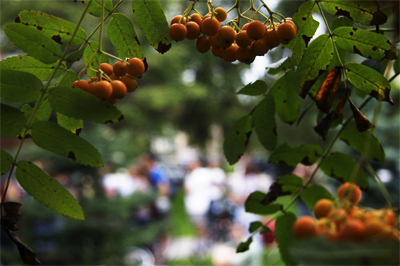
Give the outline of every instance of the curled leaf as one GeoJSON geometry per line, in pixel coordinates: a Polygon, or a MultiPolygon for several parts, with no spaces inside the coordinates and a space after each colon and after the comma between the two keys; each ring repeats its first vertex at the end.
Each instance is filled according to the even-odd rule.
{"type": "Polygon", "coordinates": [[[360,132],[363,132],[371,128],[374,128],[375,126],[354,104],[351,100],[349,96],[348,98],[349,102],[355,121],[357,130],[360,132]]]}
{"type": "Polygon", "coordinates": [[[325,113],[329,113],[329,111],[332,105],[335,98],[336,93],[341,77],[341,67],[339,66],[334,66],[329,72],[316,96],[316,104],[319,110],[320,110],[325,113]]]}

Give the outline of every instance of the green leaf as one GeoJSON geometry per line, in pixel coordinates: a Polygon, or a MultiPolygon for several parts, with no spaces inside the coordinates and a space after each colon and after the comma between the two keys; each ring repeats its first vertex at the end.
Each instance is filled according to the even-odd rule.
{"type": "Polygon", "coordinates": [[[292,65],[293,63],[291,57],[284,57],[278,61],[269,65],[266,69],[267,69],[267,73],[271,75],[275,75],[283,71],[291,70],[292,69],[292,65]]]}
{"type": "Polygon", "coordinates": [[[65,57],[65,60],[67,68],[70,68],[75,62],[80,60],[82,57],[84,53],[85,49],[82,48],[77,50],[73,52],[72,52],[65,57]]]}
{"type": "Polygon", "coordinates": [[[281,257],[283,261],[284,261],[286,265],[298,265],[297,261],[290,253],[290,249],[296,241],[296,238],[294,233],[293,226],[296,220],[296,215],[290,212],[288,212],[276,218],[275,227],[275,233],[276,239],[281,257]]]}
{"type": "Polygon", "coordinates": [[[8,137],[14,137],[18,135],[23,130],[26,125],[27,121],[24,115],[19,110],[12,107],[4,104],[0,104],[1,109],[1,117],[0,124],[1,136],[8,137]]]}
{"type": "Polygon", "coordinates": [[[304,3],[300,6],[298,10],[293,16],[293,21],[296,25],[298,30],[295,38],[288,44],[284,46],[288,48],[293,51],[292,60],[292,65],[298,65],[302,58],[310,40],[314,35],[316,31],[319,26],[319,22],[315,20],[312,16],[312,12],[319,12],[316,2],[312,1],[309,1],[304,3]]]}
{"type": "Polygon", "coordinates": [[[249,250],[249,247],[252,242],[252,237],[250,236],[247,240],[246,242],[241,242],[238,246],[236,250],[236,253],[241,253],[246,251],[249,250]]]}
{"type": "Polygon", "coordinates": [[[254,127],[258,138],[260,142],[266,150],[271,150],[275,149],[277,142],[277,127],[275,119],[275,105],[273,97],[267,94],[262,101],[256,106],[253,113],[254,119],[254,127]]]}
{"type": "Polygon", "coordinates": [[[344,16],[349,18],[359,23],[366,25],[379,25],[384,24],[387,20],[387,16],[378,8],[377,4],[373,1],[362,1],[340,0],[321,0],[322,4],[325,10],[330,13],[334,15],[344,16]]]}
{"type": "Polygon", "coordinates": [[[349,155],[339,152],[335,152],[328,155],[322,163],[320,167],[321,169],[326,175],[334,177],[338,179],[343,183],[350,181],[365,189],[368,188],[369,183],[368,179],[363,170],[359,168],[359,166],[353,157],[349,155]],[[357,171],[355,174],[353,171],[357,171]],[[356,175],[353,177],[354,174],[356,175]]]}
{"type": "MultiPolygon", "coordinates": [[[[45,64],[38,60],[30,56],[26,55],[20,55],[16,56],[12,56],[0,61],[0,69],[9,69],[14,70],[31,73],[43,81],[47,81],[53,73],[57,63],[49,64],[45,64]]],[[[55,75],[55,76],[59,76],[64,69],[65,69],[64,65],[60,65],[60,66],[55,75]]]]}
{"type": "Polygon", "coordinates": [[[20,102],[31,102],[36,101],[40,94],[40,90],[44,88],[41,80],[34,75],[29,73],[14,70],[6,69],[0,69],[0,84],[1,88],[0,93],[0,97],[13,101],[20,102]]]}
{"type": "Polygon", "coordinates": [[[271,155],[270,154],[269,163],[276,163],[283,162],[290,166],[296,166],[299,162],[306,165],[310,165],[314,164],[322,153],[322,148],[317,145],[303,145],[291,148],[286,142],[275,149],[271,155]]]}
{"type": "MultiPolygon", "coordinates": [[[[83,57],[85,65],[88,65],[88,63],[93,54],[97,52],[99,44],[98,42],[94,41],[89,41],[84,51],[83,57]]],[[[101,63],[108,63],[108,58],[106,55],[102,54],[96,54],[92,60],[90,66],[90,67],[94,69],[98,69],[99,65],[98,60],[99,55],[101,63]]],[[[96,72],[93,71],[89,69],[87,71],[90,76],[96,76],[96,72]]]]}
{"type": "Polygon", "coordinates": [[[321,199],[328,199],[333,201],[334,199],[333,197],[328,190],[324,187],[320,185],[309,185],[301,194],[301,198],[310,210],[313,210],[316,203],[317,202],[321,199]]]}
{"type": "MultiPolygon", "coordinates": [[[[31,10],[24,10],[19,13],[17,19],[16,17],[16,22],[23,24],[23,25],[31,27],[39,31],[56,42],[64,45],[68,44],[77,25],[76,24],[52,15],[47,14],[42,12],[31,10]]],[[[81,43],[86,40],[87,35],[84,29],[80,27],[77,31],[71,44],[72,46],[77,45],[81,43]]]]}
{"type": "Polygon", "coordinates": [[[105,123],[112,122],[116,120],[120,120],[123,118],[121,112],[114,106],[105,101],[101,101],[94,96],[78,88],[67,86],[58,86],[50,88],[49,93],[49,101],[54,110],[67,116],[88,121],[99,123],[105,123]]]}
{"type": "Polygon", "coordinates": [[[123,59],[128,58],[132,58],[136,57],[143,60],[146,57],[141,47],[135,31],[133,26],[129,18],[125,15],[121,13],[116,13],[112,15],[112,18],[107,28],[108,37],[116,49],[118,56],[123,59]]]}
{"type": "Polygon", "coordinates": [[[267,90],[267,85],[265,81],[261,80],[258,80],[253,83],[250,83],[245,86],[236,93],[237,94],[247,95],[252,96],[256,96],[264,94],[267,90]]]}
{"type": "Polygon", "coordinates": [[[9,169],[13,161],[13,157],[8,153],[2,150],[1,149],[0,158],[0,162],[1,166],[0,168],[1,172],[0,174],[2,175],[6,173],[9,169]]]}
{"type": "MultiPolygon", "coordinates": [[[[102,0],[93,0],[90,5],[87,11],[90,14],[96,17],[101,17],[102,13],[102,0]]],[[[113,6],[112,0],[104,0],[104,15],[106,15],[112,10],[113,6]]],[[[83,2],[85,6],[86,7],[89,2],[89,0],[81,0],[82,4],[83,2]]]]}
{"type": "Polygon", "coordinates": [[[253,116],[249,115],[246,115],[235,122],[234,125],[230,128],[225,137],[223,147],[225,157],[230,165],[232,165],[238,161],[243,154],[246,148],[250,138],[253,128],[253,116]]]}
{"type": "Polygon", "coordinates": [[[346,63],[344,66],[346,71],[347,77],[350,83],[351,83],[360,90],[369,95],[374,97],[380,101],[385,101],[394,104],[390,95],[391,86],[389,82],[383,75],[376,71],[368,67],[358,63],[346,63]]]}
{"type": "Polygon", "coordinates": [[[14,23],[10,24],[6,24],[4,27],[4,32],[9,39],[18,47],[23,51],[29,55],[37,59],[46,64],[50,64],[56,62],[60,58],[62,53],[60,48],[58,44],[54,42],[49,38],[42,33],[33,28],[25,26],[21,24],[14,23]]]}
{"type": "Polygon", "coordinates": [[[293,194],[298,191],[302,186],[303,188],[303,179],[300,177],[293,174],[287,174],[289,175],[280,176],[278,180],[277,179],[278,184],[281,184],[281,188],[283,192],[288,192],[292,194],[293,194]]]}
{"type": "Polygon", "coordinates": [[[249,226],[249,233],[252,233],[259,229],[259,228],[263,226],[263,225],[264,224],[259,221],[253,221],[255,222],[251,222],[249,226]]]}
{"type": "Polygon", "coordinates": [[[75,134],[79,133],[80,131],[83,127],[83,121],[79,119],[69,117],[60,113],[58,113],[56,114],[57,118],[57,121],[58,125],[62,127],[75,134]]]}
{"type": "Polygon", "coordinates": [[[340,139],[353,148],[365,157],[373,159],[373,160],[382,162],[385,161],[385,152],[379,140],[372,134],[368,131],[362,132],[358,132],[354,122],[352,122],[348,125],[347,125],[340,135],[340,139]]]}
{"type": "Polygon", "coordinates": [[[352,27],[354,25],[354,21],[346,17],[342,17],[344,16],[340,17],[339,17],[333,20],[331,24],[331,31],[333,31],[338,28],[341,27],[352,27]]]}
{"type": "MultiPolygon", "coordinates": [[[[42,102],[35,115],[31,122],[31,124],[32,124],[38,121],[47,121],[49,120],[52,113],[52,109],[48,101],[47,96],[42,102]]],[[[25,117],[27,121],[29,120],[33,112],[34,108],[27,104],[22,106],[21,111],[22,112],[23,112],[25,117]]],[[[27,130],[27,135],[31,135],[31,129],[27,130]]],[[[22,137],[22,132],[19,133],[21,133],[18,137],[22,137]]]]}
{"type": "Polygon", "coordinates": [[[45,121],[39,121],[32,125],[32,138],[36,145],[44,149],[49,151],[71,159],[81,164],[96,167],[102,167],[103,164],[101,156],[97,150],[88,142],[67,130],[51,122],[45,121]]]}
{"type": "Polygon", "coordinates": [[[58,86],[67,86],[71,87],[74,82],[78,80],[78,76],[76,74],[72,69],[69,69],[65,72],[64,72],[58,83],[58,86]]]}
{"type": "Polygon", "coordinates": [[[159,0],[136,0],[132,2],[132,7],[136,20],[142,31],[152,47],[162,54],[166,52],[170,49],[171,45],[171,39],[169,35],[169,24],[166,19],[163,9],[159,0]]]}
{"type": "Polygon", "coordinates": [[[392,60],[397,58],[397,50],[395,46],[390,42],[389,38],[381,34],[358,28],[348,27],[340,27],[333,31],[337,45],[344,50],[361,55],[362,56],[374,60],[380,61],[384,59],[392,60]]]}
{"type": "Polygon", "coordinates": [[[69,191],[62,186],[59,182],[45,173],[42,169],[28,161],[20,161],[17,163],[16,178],[18,182],[25,191],[34,198],[41,203],[52,210],[62,215],[79,220],[84,220],[84,215],[78,201],[71,195],[69,191]]]}
{"type": "Polygon", "coordinates": [[[308,92],[319,77],[328,67],[333,57],[334,51],[332,40],[330,39],[328,34],[321,35],[312,42],[307,49],[297,69],[296,74],[296,82],[300,85],[298,90],[301,97],[305,98],[308,92]]]}
{"type": "Polygon", "coordinates": [[[353,242],[349,241],[333,242],[323,237],[315,237],[315,238],[300,240],[290,248],[290,253],[304,265],[325,265],[329,266],[334,265],[399,265],[399,240],[385,241],[363,241],[353,242]]]}
{"type": "Polygon", "coordinates": [[[295,73],[294,71],[289,71],[275,82],[271,89],[271,92],[274,99],[276,110],[281,120],[285,122],[290,124],[295,122],[299,114],[300,108],[300,100],[296,90],[296,86],[295,73]]]}
{"type": "Polygon", "coordinates": [[[262,215],[266,215],[275,213],[283,209],[283,206],[280,204],[270,204],[267,206],[261,204],[260,201],[267,195],[264,193],[259,191],[255,191],[249,195],[244,204],[245,210],[246,212],[251,213],[262,215]]]}

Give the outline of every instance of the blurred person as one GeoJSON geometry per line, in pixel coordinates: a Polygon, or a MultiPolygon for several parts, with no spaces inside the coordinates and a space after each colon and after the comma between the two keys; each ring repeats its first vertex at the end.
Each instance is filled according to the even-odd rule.
{"type": "Polygon", "coordinates": [[[153,188],[157,189],[160,196],[169,196],[170,192],[169,180],[167,175],[162,167],[158,161],[156,156],[153,152],[148,152],[148,153],[142,156],[140,160],[141,160],[144,165],[146,166],[149,172],[149,177],[150,183],[153,188]]]}

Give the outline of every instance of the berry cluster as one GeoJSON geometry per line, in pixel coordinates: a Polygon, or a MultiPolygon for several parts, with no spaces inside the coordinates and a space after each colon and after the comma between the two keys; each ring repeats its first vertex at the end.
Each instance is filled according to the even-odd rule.
{"type": "Polygon", "coordinates": [[[142,60],[138,58],[130,58],[127,62],[119,61],[112,66],[107,63],[102,63],[97,71],[98,75],[89,79],[88,81],[84,80],[78,80],[73,83],[71,87],[76,87],[81,89],[94,95],[101,100],[106,100],[112,104],[116,103],[118,99],[122,98],[129,92],[135,91],[137,87],[137,82],[133,77],[139,78],[145,73],[145,66],[142,60]]]}
{"type": "Polygon", "coordinates": [[[237,60],[243,63],[249,64],[253,62],[256,56],[263,56],[270,50],[282,44],[286,44],[296,37],[297,28],[293,21],[289,18],[282,20],[279,24],[271,23],[267,26],[263,22],[256,20],[248,20],[240,29],[236,20],[229,21],[225,25],[221,27],[221,22],[225,21],[227,17],[227,11],[220,7],[214,9],[212,13],[207,13],[204,17],[197,13],[190,15],[183,16],[179,15],[174,17],[171,21],[169,31],[171,39],[177,41],[181,41],[185,39],[192,40],[196,40],[196,48],[199,52],[204,53],[211,49],[214,56],[219,57],[228,62],[233,62],[237,60]]]}
{"type": "Polygon", "coordinates": [[[314,208],[314,214],[317,219],[310,216],[302,216],[294,223],[294,233],[299,238],[306,238],[314,236],[321,235],[332,241],[356,241],[379,240],[399,240],[400,238],[397,226],[397,218],[392,209],[368,210],[362,209],[356,206],[361,197],[361,190],[357,185],[348,182],[340,186],[337,192],[338,200],[338,204],[328,199],[322,199],[317,202],[314,208]]]}

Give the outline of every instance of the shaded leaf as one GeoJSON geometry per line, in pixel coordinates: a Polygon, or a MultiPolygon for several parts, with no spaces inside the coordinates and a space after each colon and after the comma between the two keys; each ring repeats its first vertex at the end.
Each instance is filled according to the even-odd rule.
{"type": "Polygon", "coordinates": [[[102,158],[98,151],[88,142],[67,130],[51,122],[45,121],[39,121],[32,125],[32,138],[36,145],[44,149],[54,153],[71,159],[81,164],[95,167],[99,167],[103,166],[102,158]]]}
{"type": "Polygon", "coordinates": [[[276,239],[281,257],[283,261],[284,261],[286,265],[297,265],[299,264],[295,258],[290,254],[290,250],[296,240],[295,234],[294,233],[293,226],[296,220],[296,215],[290,212],[288,212],[276,218],[275,227],[275,233],[276,239]]]}
{"type": "MultiPolygon", "coordinates": [[[[16,56],[12,56],[0,61],[0,69],[9,69],[14,70],[31,73],[43,81],[47,81],[50,77],[54,71],[57,63],[49,64],[45,64],[38,60],[33,57],[26,55],[20,55],[16,56]]],[[[60,65],[60,66],[55,75],[55,76],[59,76],[65,68],[64,65],[60,65]]]]}
{"type": "Polygon", "coordinates": [[[341,67],[335,66],[329,72],[316,96],[316,104],[319,110],[320,110],[325,113],[329,113],[329,111],[334,101],[338,85],[340,81],[341,77],[341,67]]]}
{"type": "Polygon", "coordinates": [[[308,92],[319,77],[328,67],[333,57],[334,51],[332,40],[330,39],[328,34],[321,35],[312,42],[307,49],[296,71],[296,81],[299,85],[299,95],[303,98],[305,98],[308,92]]]}
{"type": "Polygon", "coordinates": [[[278,180],[277,181],[278,184],[280,184],[283,192],[288,192],[292,194],[293,194],[303,187],[303,179],[300,177],[296,175],[292,174],[287,174],[289,175],[280,176],[278,180]]]}
{"type": "Polygon", "coordinates": [[[30,195],[38,201],[50,209],[62,215],[79,220],[84,220],[84,215],[78,201],[72,196],[70,192],[66,189],[56,180],[48,175],[40,168],[30,162],[21,160],[17,163],[16,178],[21,187],[30,195]]]}
{"type": "Polygon", "coordinates": [[[253,128],[253,115],[246,115],[235,122],[233,126],[230,128],[225,137],[223,147],[225,157],[229,164],[233,164],[237,162],[243,154],[246,148],[250,138],[253,128]]]}
{"type": "Polygon", "coordinates": [[[320,185],[310,185],[301,193],[301,197],[302,201],[306,204],[309,209],[313,210],[316,203],[317,202],[321,199],[328,199],[333,201],[334,199],[333,197],[328,190],[324,187],[320,185]]]}
{"type": "Polygon", "coordinates": [[[283,71],[291,70],[293,69],[292,66],[293,63],[291,57],[285,57],[276,62],[268,65],[267,69],[267,73],[273,75],[277,74],[283,71]]]}
{"type": "Polygon", "coordinates": [[[0,123],[1,136],[8,137],[14,137],[18,135],[25,127],[27,123],[27,121],[24,115],[19,110],[12,107],[4,104],[0,104],[1,110],[0,108],[1,118],[0,123]]]}
{"type": "Polygon", "coordinates": [[[351,181],[351,182],[355,183],[363,189],[367,189],[369,184],[368,179],[363,170],[358,167],[357,163],[353,157],[349,155],[342,153],[338,152],[334,152],[329,154],[322,163],[320,167],[323,172],[327,175],[339,179],[343,183],[351,181]]]}
{"type": "Polygon", "coordinates": [[[2,216],[1,221],[2,226],[9,229],[13,231],[19,230],[19,227],[21,219],[21,208],[22,204],[18,202],[14,202],[8,201],[1,204],[5,213],[6,214],[2,216]]]}
{"type": "Polygon", "coordinates": [[[68,54],[65,58],[65,60],[67,68],[70,68],[74,62],[79,61],[83,56],[85,49],[82,48],[68,54]]]}
{"type": "Polygon", "coordinates": [[[254,126],[258,139],[265,149],[270,150],[275,149],[277,141],[277,126],[275,120],[275,107],[274,100],[271,95],[266,95],[262,101],[256,106],[253,113],[254,119],[254,126]]]}
{"type": "MultiPolygon", "coordinates": [[[[48,101],[47,96],[42,102],[40,106],[37,110],[34,117],[31,122],[31,124],[32,124],[38,121],[47,121],[49,120],[52,113],[52,109],[48,101]]],[[[21,111],[22,112],[23,112],[25,117],[27,121],[29,120],[33,112],[34,108],[33,108],[29,105],[26,104],[22,106],[21,111]]],[[[30,136],[31,136],[31,129],[28,129],[27,133],[26,133],[25,137],[30,136]]],[[[22,132],[17,136],[21,139],[22,139],[22,132]]]]}
{"type": "Polygon", "coordinates": [[[88,121],[99,123],[103,123],[112,122],[116,120],[122,119],[122,113],[114,106],[113,106],[106,101],[101,101],[94,96],[78,88],[74,88],[69,86],[59,86],[50,88],[48,97],[50,104],[54,109],[54,110],[67,116],[88,121]]]}
{"type": "Polygon", "coordinates": [[[380,101],[386,101],[393,105],[393,101],[390,95],[390,91],[391,87],[390,84],[384,76],[378,72],[368,67],[358,63],[346,63],[344,66],[346,71],[347,77],[350,83],[351,83],[360,90],[369,95],[375,98],[380,101]]]}
{"type": "MultiPolygon", "coordinates": [[[[90,14],[96,17],[101,17],[102,13],[102,0],[93,0],[90,5],[87,11],[90,14]]],[[[104,15],[106,15],[112,10],[113,6],[112,0],[104,0],[104,15]]],[[[89,2],[88,0],[81,0],[81,1],[85,6],[86,7],[89,2]]]]}
{"type": "Polygon", "coordinates": [[[373,160],[382,162],[385,161],[385,152],[379,140],[372,134],[368,131],[362,132],[357,131],[355,123],[351,122],[351,123],[347,125],[340,135],[340,139],[353,148],[365,157],[373,159],[373,160]]]}
{"type": "Polygon", "coordinates": [[[79,79],[78,78],[76,74],[72,69],[69,69],[65,72],[64,72],[58,83],[58,86],[72,86],[73,82],[74,82],[79,79]]]}
{"type": "Polygon", "coordinates": [[[280,204],[270,204],[267,206],[260,203],[265,197],[267,195],[264,193],[259,191],[255,191],[249,195],[244,204],[245,210],[246,212],[251,213],[263,215],[266,215],[275,213],[283,209],[283,206],[280,204]]]}
{"type": "Polygon", "coordinates": [[[354,104],[348,96],[349,103],[354,117],[354,118],[357,130],[360,132],[363,132],[371,128],[374,128],[375,126],[371,121],[367,119],[367,118],[354,104]]]}
{"type": "Polygon", "coordinates": [[[387,59],[392,60],[397,58],[397,52],[396,47],[392,44],[388,38],[381,34],[358,28],[348,27],[340,27],[333,31],[337,45],[344,50],[350,52],[355,53],[367,58],[380,61],[386,58],[387,59]]]}
{"type": "MultiPolygon", "coordinates": [[[[83,55],[84,62],[87,67],[88,64],[90,59],[94,53],[97,53],[97,48],[98,50],[99,43],[95,41],[89,41],[88,44],[85,49],[83,55]]],[[[94,69],[98,69],[99,65],[98,57],[100,56],[100,59],[101,63],[108,63],[108,58],[106,55],[102,54],[96,54],[92,60],[90,64],[90,67],[94,69]]],[[[96,76],[96,72],[93,71],[89,69],[88,68],[87,73],[91,76],[96,76]]]]}
{"type": "Polygon", "coordinates": [[[41,80],[32,74],[24,72],[14,70],[6,69],[0,69],[0,77],[1,75],[0,84],[1,88],[0,93],[0,97],[13,101],[20,102],[31,102],[36,101],[40,94],[40,90],[44,88],[41,80]]]}
{"type": "MultiPolygon", "coordinates": [[[[32,10],[24,10],[19,13],[17,18],[19,23],[33,28],[39,31],[56,42],[64,45],[68,44],[77,25],[76,24],[58,17],[41,12],[32,10]]],[[[83,28],[79,27],[78,31],[77,31],[71,44],[72,46],[77,45],[81,43],[86,40],[87,34],[83,28]]]]}
{"type": "Polygon", "coordinates": [[[171,45],[171,39],[169,35],[169,24],[166,19],[163,9],[159,0],[137,0],[132,2],[132,7],[136,20],[142,31],[152,47],[162,54],[166,52],[170,49],[171,45]]]}
{"type": "Polygon", "coordinates": [[[298,10],[293,16],[293,21],[296,25],[298,30],[295,38],[288,44],[284,46],[288,48],[293,51],[292,60],[292,65],[298,65],[302,58],[310,40],[314,35],[316,31],[319,26],[319,22],[315,20],[312,16],[312,12],[319,12],[316,2],[312,1],[309,1],[304,3],[300,6],[298,10]]]}
{"type": "Polygon", "coordinates": [[[251,222],[249,226],[249,233],[252,233],[259,229],[259,228],[263,226],[263,225],[264,224],[259,221],[254,221],[256,222],[251,222]]]}
{"type": "Polygon", "coordinates": [[[269,190],[265,195],[260,202],[263,205],[269,205],[273,202],[277,200],[278,197],[283,196],[290,195],[290,192],[284,192],[282,189],[282,185],[276,181],[274,182],[273,182],[269,189],[269,190]]]}
{"type": "Polygon", "coordinates": [[[241,242],[238,246],[236,250],[236,253],[241,253],[246,251],[249,250],[249,247],[252,242],[252,237],[249,237],[246,242],[241,242]]]}
{"type": "Polygon", "coordinates": [[[288,165],[295,167],[299,162],[306,165],[310,165],[314,164],[322,153],[322,148],[317,145],[303,145],[295,147],[290,147],[286,142],[275,149],[270,156],[269,163],[276,163],[283,162],[288,165]]]}
{"type": "Polygon", "coordinates": [[[16,245],[19,252],[21,258],[24,264],[33,265],[41,265],[40,261],[36,258],[36,253],[32,250],[20,240],[16,234],[9,229],[8,228],[4,228],[5,231],[11,241],[16,245]]]}
{"type": "Polygon", "coordinates": [[[60,48],[58,44],[54,42],[49,38],[39,31],[33,28],[25,26],[21,24],[13,23],[11,24],[6,24],[4,27],[4,32],[6,35],[16,46],[29,55],[42,62],[46,64],[50,64],[56,62],[60,58],[62,53],[60,48]]]}
{"type": "Polygon", "coordinates": [[[334,19],[331,24],[331,31],[333,31],[338,28],[341,27],[350,27],[354,26],[354,21],[353,21],[347,17],[341,16],[339,17],[334,19]]]}
{"type": "Polygon", "coordinates": [[[70,131],[75,134],[79,134],[79,133],[83,127],[83,121],[79,119],[69,117],[60,113],[58,113],[56,114],[57,118],[57,121],[58,125],[70,131]]]}
{"type": "Polygon", "coordinates": [[[13,158],[8,152],[1,150],[0,157],[1,155],[0,159],[1,169],[0,167],[1,172],[0,174],[2,175],[6,173],[9,169],[13,161],[13,158]]]}
{"type": "Polygon", "coordinates": [[[267,90],[268,89],[267,86],[266,82],[262,80],[258,80],[253,83],[250,83],[245,86],[236,93],[237,94],[247,95],[252,96],[256,96],[264,94],[267,90]]]}
{"type": "Polygon", "coordinates": [[[125,15],[121,13],[114,13],[111,20],[108,25],[107,28],[108,37],[116,49],[118,56],[123,59],[136,57],[143,60],[146,57],[141,47],[135,31],[133,26],[129,18],[125,15]]]}
{"type": "Polygon", "coordinates": [[[276,110],[281,120],[285,122],[290,124],[295,122],[299,114],[300,108],[300,100],[297,93],[296,88],[295,71],[289,71],[275,82],[272,87],[271,90],[272,95],[274,98],[276,110]]]}

